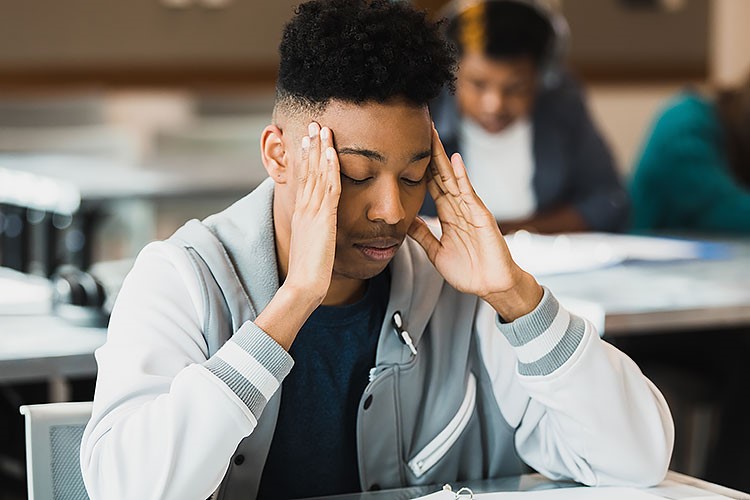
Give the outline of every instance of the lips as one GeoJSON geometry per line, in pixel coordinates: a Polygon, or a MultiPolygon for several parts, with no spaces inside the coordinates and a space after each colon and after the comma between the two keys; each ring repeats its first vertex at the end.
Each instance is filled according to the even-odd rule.
{"type": "Polygon", "coordinates": [[[388,238],[386,239],[378,239],[370,240],[354,244],[354,247],[358,249],[363,255],[372,260],[377,261],[390,260],[396,253],[402,241],[400,240],[388,238]]]}

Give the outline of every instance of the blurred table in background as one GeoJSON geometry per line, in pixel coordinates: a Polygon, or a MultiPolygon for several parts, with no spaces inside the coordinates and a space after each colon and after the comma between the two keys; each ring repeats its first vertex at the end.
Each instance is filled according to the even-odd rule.
{"type": "Polygon", "coordinates": [[[48,276],[61,264],[73,264],[86,270],[94,261],[131,257],[149,241],[167,236],[187,219],[204,216],[219,210],[256,187],[266,176],[260,157],[260,139],[263,129],[271,120],[274,93],[168,94],[119,96],[96,92],[75,94],[15,96],[0,98],[0,264],[19,270],[48,276]],[[72,191],[80,201],[73,210],[49,206],[50,191],[72,191]],[[14,188],[13,175],[33,178],[30,189],[22,190],[14,188]],[[103,230],[105,245],[95,245],[94,234],[103,230]]]}
{"type": "Polygon", "coordinates": [[[7,384],[45,381],[49,382],[49,401],[64,401],[69,399],[69,379],[86,377],[93,378],[96,374],[96,365],[93,353],[106,340],[106,329],[75,326],[53,314],[51,300],[52,294],[50,282],[42,277],[26,275],[0,266],[0,385],[7,384]]]}
{"type": "MultiPolygon", "coordinates": [[[[40,274],[49,275],[61,263],[71,263],[86,270],[94,261],[93,247],[96,228],[112,213],[122,219],[128,228],[126,256],[132,256],[144,245],[157,237],[157,214],[154,207],[156,203],[183,201],[188,206],[196,206],[207,200],[222,200],[221,207],[251,191],[267,176],[258,157],[251,163],[246,155],[174,154],[167,156],[155,157],[141,165],[133,166],[123,162],[104,158],[66,155],[0,155],[0,169],[7,173],[26,174],[41,180],[57,181],[76,189],[80,197],[80,205],[73,213],[60,215],[64,220],[61,225],[56,222],[55,213],[41,211],[33,205],[7,204],[2,209],[6,230],[3,234],[2,264],[26,272],[37,272],[32,260],[44,262],[40,274]],[[67,230],[67,237],[54,229],[67,230]],[[43,226],[35,231],[34,224],[43,226]]],[[[198,216],[187,209],[184,219],[198,216]]],[[[27,199],[32,200],[36,194],[30,192],[27,199]]]]}
{"type": "Polygon", "coordinates": [[[570,309],[590,319],[605,337],[750,325],[750,239],[709,239],[641,236],[599,233],[583,233],[545,236],[519,232],[506,237],[512,254],[518,263],[552,291],[570,309]]]}
{"type": "Polygon", "coordinates": [[[9,383],[47,380],[52,382],[50,390],[50,401],[67,401],[66,379],[70,378],[95,377],[97,369],[93,352],[106,341],[106,328],[90,328],[71,325],[64,320],[53,315],[1,315],[0,320],[0,384],[9,383]]]}

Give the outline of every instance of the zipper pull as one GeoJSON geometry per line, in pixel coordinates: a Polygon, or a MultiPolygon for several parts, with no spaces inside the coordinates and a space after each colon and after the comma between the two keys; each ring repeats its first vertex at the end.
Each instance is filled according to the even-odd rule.
{"type": "Polygon", "coordinates": [[[409,334],[403,327],[403,320],[400,311],[396,311],[393,315],[392,320],[393,325],[395,329],[397,335],[401,341],[403,343],[408,347],[414,357],[417,355],[417,351],[409,334]]]}

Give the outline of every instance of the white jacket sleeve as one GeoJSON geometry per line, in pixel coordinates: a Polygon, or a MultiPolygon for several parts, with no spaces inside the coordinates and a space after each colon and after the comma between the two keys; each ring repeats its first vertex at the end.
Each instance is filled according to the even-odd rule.
{"type": "Polygon", "coordinates": [[[660,482],[666,475],[673,445],[674,430],[670,411],[661,393],[641,372],[635,363],[623,353],[601,339],[591,323],[564,310],[546,288],[541,303],[531,313],[510,323],[502,323],[489,306],[479,316],[485,327],[478,329],[482,356],[491,378],[496,400],[505,419],[516,428],[515,443],[520,457],[530,466],[552,479],[571,479],[589,485],[619,485],[648,486],[660,482]]]}
{"type": "Polygon", "coordinates": [[[92,416],[85,430],[81,448],[81,464],[85,483],[92,499],[177,499],[209,497],[220,483],[239,442],[253,431],[264,407],[293,365],[288,353],[251,322],[245,323],[223,347],[209,359],[201,330],[203,310],[197,279],[186,254],[176,247],[162,242],[150,244],[142,251],[122,287],[112,314],[106,343],[96,352],[98,374],[92,416]]]}

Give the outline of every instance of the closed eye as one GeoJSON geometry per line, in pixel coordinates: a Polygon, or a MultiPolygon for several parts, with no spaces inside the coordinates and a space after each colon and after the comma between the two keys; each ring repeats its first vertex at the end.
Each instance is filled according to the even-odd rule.
{"type": "Polygon", "coordinates": [[[341,175],[342,180],[354,185],[360,185],[365,183],[369,180],[373,178],[372,177],[368,177],[363,179],[356,179],[349,176],[343,173],[339,174],[341,175]]]}
{"type": "Polygon", "coordinates": [[[417,180],[415,180],[407,178],[402,178],[402,182],[409,186],[416,186],[420,185],[423,181],[425,177],[423,175],[423,177],[417,180]]]}

